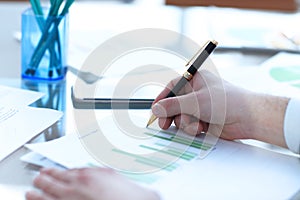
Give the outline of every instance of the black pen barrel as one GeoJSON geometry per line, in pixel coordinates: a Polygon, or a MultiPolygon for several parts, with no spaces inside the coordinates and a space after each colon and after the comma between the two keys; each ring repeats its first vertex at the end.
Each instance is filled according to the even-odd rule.
{"type": "Polygon", "coordinates": [[[174,87],[168,94],[166,97],[167,98],[176,96],[188,81],[186,78],[182,77],[181,78],[179,81],[174,87]]]}

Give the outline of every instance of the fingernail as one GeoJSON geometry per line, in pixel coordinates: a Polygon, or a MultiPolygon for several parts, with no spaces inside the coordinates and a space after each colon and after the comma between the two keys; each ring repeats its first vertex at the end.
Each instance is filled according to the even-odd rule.
{"type": "Polygon", "coordinates": [[[161,117],[166,113],[163,107],[159,104],[155,104],[152,108],[152,111],[155,116],[160,117],[161,117]]]}

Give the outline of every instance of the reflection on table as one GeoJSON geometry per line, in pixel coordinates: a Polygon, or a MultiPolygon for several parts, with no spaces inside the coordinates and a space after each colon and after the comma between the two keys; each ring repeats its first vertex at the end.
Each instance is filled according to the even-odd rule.
{"type": "MultiPolygon", "coordinates": [[[[54,82],[45,82],[35,81],[23,79],[22,82],[22,86],[20,86],[24,89],[41,92],[45,94],[46,95],[29,106],[48,108],[57,110],[62,112],[65,113],[66,109],[66,82],[65,80],[54,82]]],[[[65,134],[65,117],[61,117],[63,118],[61,119],[43,132],[43,134],[45,141],[47,141],[60,137],[65,134]]]]}

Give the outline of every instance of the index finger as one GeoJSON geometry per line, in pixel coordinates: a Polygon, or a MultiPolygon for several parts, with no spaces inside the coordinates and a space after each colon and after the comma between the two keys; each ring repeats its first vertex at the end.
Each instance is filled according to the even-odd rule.
{"type": "Polygon", "coordinates": [[[171,90],[180,79],[181,77],[182,76],[178,77],[170,81],[167,85],[162,91],[156,98],[153,102],[152,105],[153,105],[159,101],[159,100],[163,99],[168,95],[171,90]]]}
{"type": "MultiPolygon", "coordinates": [[[[196,72],[192,80],[187,83],[180,91],[176,96],[186,94],[196,90],[198,90],[205,85],[205,82],[199,72],[196,72]]],[[[159,94],[153,102],[152,105],[165,98],[169,93],[172,90],[182,77],[183,76],[180,76],[170,81],[160,94],[159,94]]]]}

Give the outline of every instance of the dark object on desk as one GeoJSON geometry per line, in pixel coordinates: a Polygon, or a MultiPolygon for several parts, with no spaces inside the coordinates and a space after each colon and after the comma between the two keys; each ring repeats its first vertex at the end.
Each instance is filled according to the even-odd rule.
{"type": "Polygon", "coordinates": [[[79,109],[150,109],[153,101],[155,100],[153,99],[138,99],[108,98],[76,98],[72,87],[71,89],[71,95],[73,106],[74,108],[79,109]]]}
{"type": "Polygon", "coordinates": [[[224,52],[233,51],[243,53],[249,53],[273,55],[282,52],[291,53],[300,54],[300,52],[299,50],[285,49],[267,48],[259,47],[232,47],[220,46],[214,51],[219,52],[224,52]]]}
{"type": "Polygon", "coordinates": [[[209,6],[230,7],[243,8],[254,9],[274,10],[283,11],[297,11],[298,8],[295,0],[166,0],[166,4],[172,5],[183,6],[209,6]]]}

